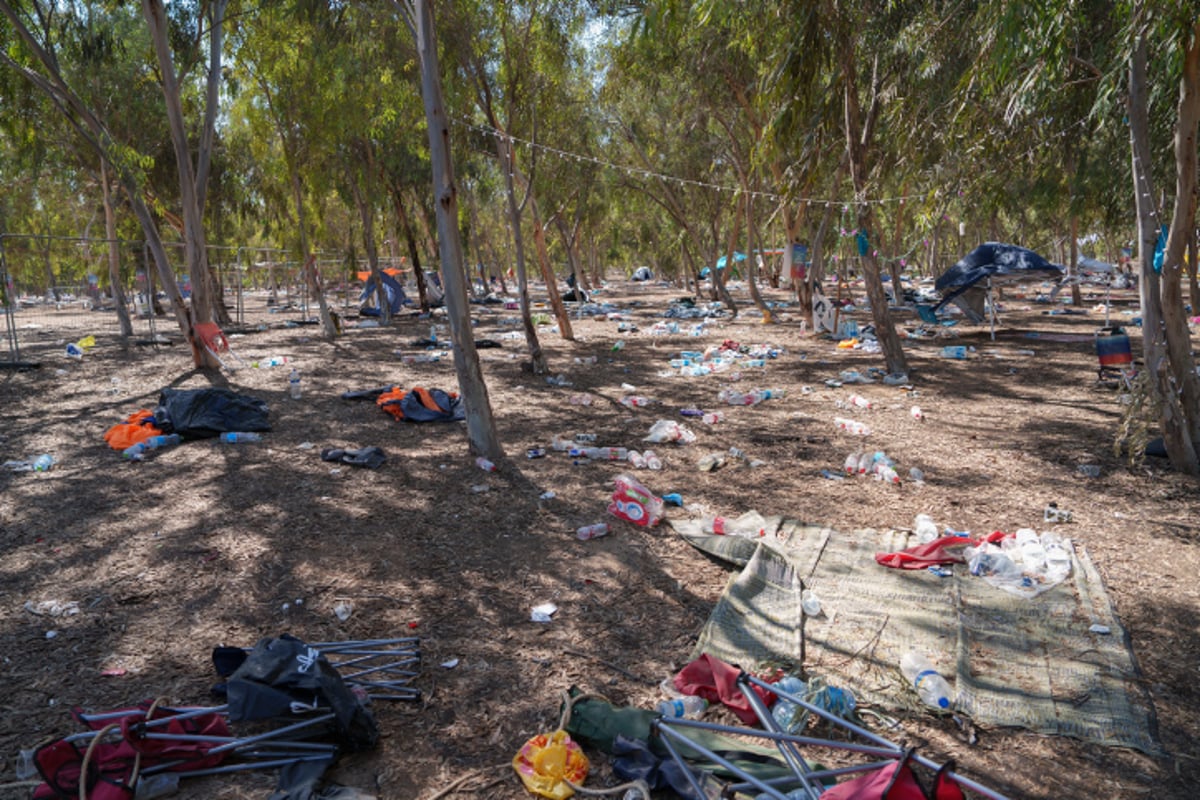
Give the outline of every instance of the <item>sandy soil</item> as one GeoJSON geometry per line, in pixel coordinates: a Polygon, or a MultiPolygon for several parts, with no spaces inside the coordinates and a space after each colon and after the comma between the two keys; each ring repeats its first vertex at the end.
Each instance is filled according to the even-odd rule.
{"type": "MultiPolygon", "coordinates": [[[[495,473],[482,473],[468,454],[464,426],[399,424],[370,403],[344,401],[340,393],[392,383],[455,389],[451,363],[405,364],[431,323],[405,315],[390,329],[350,327],[334,344],[321,340],[317,326],[286,327],[299,313],[268,314],[262,298],[248,298],[246,332],[231,343],[247,362],[284,355],[303,372],[304,399],[287,398],[287,368],[247,368],[219,375],[194,372],[185,346],[122,348],[109,315],[70,309],[51,313],[23,333],[23,356],[43,362],[38,371],[0,371],[0,461],[51,452],[59,462],[49,474],[0,472],[0,638],[4,683],[0,729],[0,783],[13,784],[18,750],[73,731],[68,708],[108,709],[149,697],[204,703],[214,682],[209,650],[288,632],[310,641],[414,635],[421,637],[423,702],[376,705],[383,738],[377,750],[343,759],[329,777],[388,799],[529,797],[507,765],[526,738],[556,727],[560,692],[572,685],[645,708],[660,700],[657,683],[682,665],[730,573],[661,528],[645,530],[610,518],[605,510],[620,463],[575,463],[561,452],[527,460],[526,449],[577,433],[594,433],[602,445],[637,447],[654,420],[676,419],[682,407],[718,408],[716,393],[725,386],[786,389],[786,398],[749,408],[725,408],[726,421],[712,427],[692,422],[700,441],[686,447],[660,446],[664,470],[637,473],[656,492],[680,491],[688,507],[671,515],[736,514],[751,508],[839,527],[908,527],[920,511],[955,529],[979,532],[1037,526],[1049,501],[1074,512],[1069,534],[1089,549],[1127,630],[1156,711],[1164,759],[1016,730],[964,729],[921,713],[904,718],[904,735],[936,759],[955,757],[964,773],[1016,798],[1193,798],[1200,783],[1197,600],[1200,504],[1196,481],[1173,474],[1160,460],[1132,469],[1111,452],[1120,412],[1118,389],[1098,384],[1092,334],[1104,321],[1091,296],[1080,315],[1047,315],[1049,307],[1009,294],[993,341],[986,326],[959,325],[953,339],[907,342],[916,396],[878,382],[856,390],[873,401],[870,444],[925,472],[925,484],[825,480],[818,472],[838,468],[855,444],[831,422],[852,388],[825,386],[843,370],[883,366],[880,358],[803,334],[796,318],[764,327],[753,313],[713,322],[700,337],[647,335],[679,288],[614,284],[598,297],[619,304],[639,330],[618,332],[618,320],[577,319],[573,344],[542,330],[553,370],[573,386],[554,386],[522,369],[522,342],[500,339],[516,312],[478,306],[476,335],[504,344],[480,353],[507,458],[495,473]],[[273,429],[260,444],[187,443],[139,463],[125,463],[101,439],[106,429],[137,409],[153,407],[162,388],[222,385],[269,401],[273,429]],[[782,349],[765,367],[702,377],[664,376],[670,357],[727,340],[782,349]],[[321,461],[321,447],[383,447],[389,462],[376,472],[321,461]],[[700,473],[697,458],[732,446],[765,466],[700,473]],[[61,619],[34,615],[24,604],[75,600],[81,613],[61,619]],[[578,542],[574,529],[606,518],[614,524],[608,537],[578,542]],[[81,361],[65,358],[62,347],[89,332],[98,342],[81,361]],[[657,403],[633,410],[619,404],[625,382],[657,403]],[[530,622],[530,608],[548,601],[560,609],[549,625],[530,622]],[[966,361],[941,357],[947,342],[975,348],[966,361]],[[339,602],[354,606],[344,623],[332,611],[339,602]],[[596,396],[590,407],[569,401],[583,391],[596,396]],[[1098,479],[1080,474],[1080,465],[1099,465],[1098,479]],[[926,413],[923,424],[909,416],[914,403],[926,413]]],[[[187,781],[180,797],[266,798],[276,775],[267,773],[187,781]]],[[[616,783],[604,755],[591,752],[593,788],[616,783]]],[[[1134,299],[1125,295],[1111,312],[1121,322],[1134,299]]],[[[29,789],[9,786],[0,796],[25,797],[29,789]]],[[[158,329],[179,339],[169,319],[158,329]]]]}

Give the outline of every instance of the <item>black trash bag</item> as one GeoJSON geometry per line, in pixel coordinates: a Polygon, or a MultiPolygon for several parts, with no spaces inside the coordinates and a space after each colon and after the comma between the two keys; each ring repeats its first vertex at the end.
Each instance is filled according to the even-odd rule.
{"type": "Polygon", "coordinates": [[[271,430],[268,418],[268,404],[263,400],[221,388],[190,389],[164,389],[154,412],[155,425],[167,433],[176,433],[185,439],[213,438],[225,432],[263,432],[271,430]]]}
{"type": "MultiPolygon", "coordinates": [[[[260,640],[230,676],[225,686],[231,721],[261,720],[291,715],[293,703],[309,707],[316,703],[336,714],[338,743],[353,751],[369,749],[377,743],[379,733],[375,718],[358,700],[329,661],[316,650],[294,637],[285,634],[277,638],[260,640]]],[[[218,653],[214,651],[214,662],[219,670],[223,667],[217,660],[218,653]]]]}

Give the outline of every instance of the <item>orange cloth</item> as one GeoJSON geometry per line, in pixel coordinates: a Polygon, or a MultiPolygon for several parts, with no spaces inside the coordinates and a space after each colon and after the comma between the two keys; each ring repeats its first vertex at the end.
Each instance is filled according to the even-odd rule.
{"type": "Polygon", "coordinates": [[[111,427],[104,435],[104,439],[112,449],[122,451],[131,446],[156,435],[160,435],[164,432],[153,425],[154,419],[153,411],[143,409],[130,414],[124,423],[120,423],[111,427]]]}

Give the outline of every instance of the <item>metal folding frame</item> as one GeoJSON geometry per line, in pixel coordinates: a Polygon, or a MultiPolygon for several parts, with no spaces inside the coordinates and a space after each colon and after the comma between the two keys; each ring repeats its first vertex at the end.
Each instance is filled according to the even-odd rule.
{"type": "MultiPolygon", "coordinates": [[[[165,792],[182,778],[282,767],[298,762],[336,759],[339,749],[336,744],[301,740],[312,728],[336,721],[336,715],[325,708],[308,709],[315,715],[269,731],[245,736],[224,736],[154,732],[172,722],[214,714],[228,717],[229,704],[211,706],[154,706],[155,710],[168,714],[129,726],[136,737],[141,739],[213,744],[196,758],[224,754],[239,760],[233,763],[187,770],[188,759],[178,759],[150,765],[138,771],[136,780],[155,778],[166,785],[165,792]]],[[[392,638],[310,643],[337,671],[346,685],[371,700],[418,700],[421,696],[420,690],[410,684],[419,674],[419,637],[392,638]]],[[[94,714],[78,713],[77,718],[86,724],[102,727],[69,735],[60,740],[71,743],[91,742],[100,736],[120,738],[126,734],[115,724],[131,717],[145,716],[149,711],[140,707],[94,714]]],[[[35,750],[21,750],[18,773],[28,777],[36,775],[35,750]]]]}
{"type": "MultiPolygon", "coordinates": [[[[736,776],[738,782],[726,784],[723,796],[755,790],[774,800],[817,800],[829,786],[825,784],[842,776],[872,771],[905,757],[906,748],[743,671],[736,682],[762,725],[762,729],[718,724],[683,718],[660,717],[651,724],[665,748],[687,776],[693,790],[698,797],[709,797],[693,764],[683,757],[679,747],[683,745],[736,776]],[[727,759],[690,739],[685,732],[690,729],[700,730],[765,740],[776,747],[793,775],[764,781],[755,777],[727,759]],[[792,702],[865,742],[860,743],[792,734],[783,731],[761,698],[751,687],[759,687],[773,693],[780,699],[792,702]],[[801,754],[799,747],[812,747],[851,752],[872,757],[869,763],[831,769],[814,769],[801,754]]],[[[944,774],[947,778],[988,800],[1009,800],[1006,796],[948,769],[944,774]]],[[[914,752],[909,760],[936,772],[942,765],[914,752]]]]}

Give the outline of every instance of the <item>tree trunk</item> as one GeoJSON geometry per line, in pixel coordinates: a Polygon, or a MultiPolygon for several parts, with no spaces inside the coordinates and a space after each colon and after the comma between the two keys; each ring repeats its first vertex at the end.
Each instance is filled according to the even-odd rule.
{"type": "Polygon", "coordinates": [[[548,254],[544,227],[536,200],[532,195],[533,188],[531,184],[526,188],[530,193],[530,208],[534,233],[535,247],[543,278],[546,284],[550,302],[559,326],[560,337],[573,342],[574,336],[571,324],[561,294],[558,289],[556,276],[548,254]]]}
{"type": "Polygon", "coordinates": [[[391,309],[380,266],[373,225],[374,221],[374,214],[367,201],[355,175],[351,174],[349,178],[352,194],[363,228],[363,241],[370,271],[375,287],[376,300],[380,313],[380,324],[385,327],[391,325],[391,309]]]}
{"type": "MultiPolygon", "coordinates": [[[[866,200],[867,166],[866,160],[869,130],[864,130],[864,122],[860,113],[853,46],[846,46],[843,59],[845,131],[847,139],[848,161],[857,201],[866,200]]],[[[909,369],[900,339],[892,323],[874,249],[868,246],[863,257],[865,285],[872,312],[877,338],[880,343],[888,374],[908,373],[909,369]]],[[[868,203],[860,201],[857,212],[857,228],[869,236],[874,232],[873,207],[868,203]]]]}
{"type": "Polygon", "coordinates": [[[515,184],[513,176],[513,157],[511,141],[503,137],[497,137],[497,145],[500,161],[505,178],[505,184],[516,262],[518,289],[518,297],[527,346],[530,351],[530,365],[534,375],[544,375],[549,371],[546,357],[541,347],[531,314],[527,274],[521,225],[521,211],[517,202],[515,184]]]}
{"type": "MultiPolygon", "coordinates": [[[[1183,273],[1182,266],[1187,245],[1195,230],[1197,202],[1197,131],[1200,126],[1200,17],[1192,26],[1191,34],[1183,37],[1185,46],[1174,141],[1176,164],[1175,204],[1168,238],[1165,246],[1162,270],[1162,297],[1164,329],[1173,384],[1178,394],[1185,425],[1188,444],[1200,441],[1200,376],[1197,376],[1182,293],[1183,273]]],[[[1194,453],[1190,475],[1200,472],[1194,453]]]]}
{"type": "Polygon", "coordinates": [[[309,252],[309,247],[303,198],[303,191],[299,174],[294,166],[289,163],[293,196],[293,201],[296,205],[297,225],[302,262],[302,272],[310,294],[317,303],[323,332],[326,338],[331,341],[338,335],[339,330],[330,312],[316,265],[316,255],[309,252]]]}
{"type": "Polygon", "coordinates": [[[104,209],[106,237],[108,241],[108,261],[110,284],[120,326],[122,339],[127,340],[133,336],[133,329],[123,285],[120,274],[119,242],[117,240],[117,234],[111,189],[108,178],[106,160],[101,156],[100,163],[100,173],[103,205],[104,209]]]}
{"type": "Polygon", "coordinates": [[[763,324],[770,324],[775,321],[770,310],[763,299],[758,286],[758,251],[762,249],[760,243],[756,240],[751,194],[747,191],[744,195],[744,201],[747,231],[747,279],[752,300],[761,313],[763,324]]]}
{"type": "Polygon", "coordinates": [[[452,169],[449,124],[443,105],[441,83],[437,55],[431,0],[416,0],[415,12],[410,15],[420,59],[422,82],[422,95],[426,114],[437,218],[445,302],[453,343],[454,363],[465,408],[469,443],[472,451],[495,461],[504,455],[500,442],[473,338],[458,227],[457,190],[452,169]]]}
{"type": "Polygon", "coordinates": [[[1142,315],[1143,353],[1147,371],[1150,377],[1149,386],[1159,402],[1164,445],[1172,466],[1179,471],[1194,475],[1200,467],[1179,398],[1174,389],[1167,349],[1167,330],[1164,319],[1160,274],[1153,269],[1154,254],[1159,233],[1154,199],[1156,195],[1148,166],[1151,158],[1146,79],[1147,47],[1144,36],[1139,36],[1131,53],[1128,101],[1128,113],[1131,142],[1132,170],[1138,225],[1138,256],[1141,272],[1139,285],[1142,315]]]}
{"type": "Polygon", "coordinates": [[[418,292],[419,304],[422,314],[428,314],[430,310],[428,291],[415,236],[401,193],[398,189],[393,191],[393,196],[396,213],[404,232],[418,292]]]}

